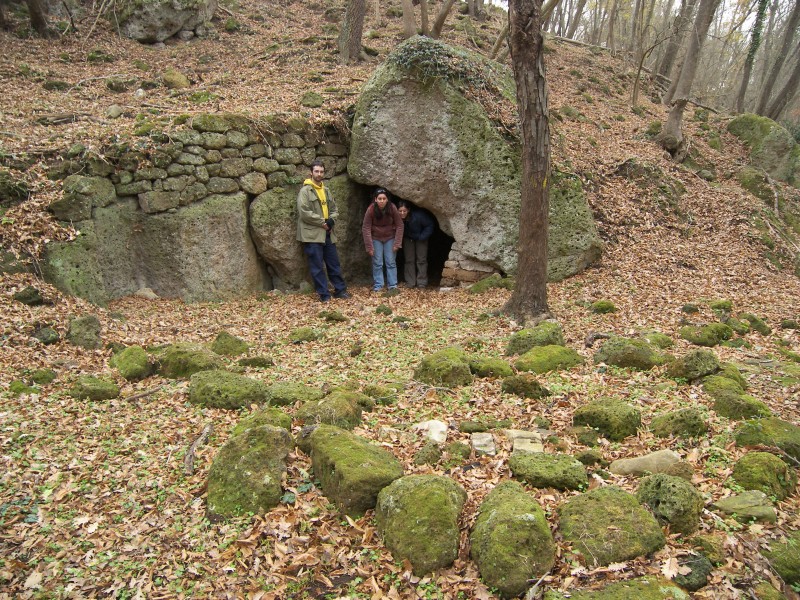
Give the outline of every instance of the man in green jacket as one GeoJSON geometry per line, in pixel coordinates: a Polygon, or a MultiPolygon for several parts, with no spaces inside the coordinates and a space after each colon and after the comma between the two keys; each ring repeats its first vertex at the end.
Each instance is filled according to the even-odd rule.
{"type": "Polygon", "coordinates": [[[335,242],[334,226],[338,213],[334,199],[329,189],[324,184],[325,167],[321,161],[315,160],[311,165],[311,178],[305,180],[297,198],[297,239],[301,242],[308,261],[309,269],[315,289],[321,302],[328,302],[331,297],[328,285],[328,279],[334,286],[333,298],[349,298],[341,268],[335,242]]]}

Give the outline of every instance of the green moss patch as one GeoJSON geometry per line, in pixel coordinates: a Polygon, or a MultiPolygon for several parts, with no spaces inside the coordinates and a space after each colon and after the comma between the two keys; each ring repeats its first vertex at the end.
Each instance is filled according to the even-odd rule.
{"type": "Polygon", "coordinates": [[[584,363],[584,358],[573,349],[557,345],[548,345],[535,347],[519,357],[515,363],[515,367],[520,371],[527,371],[541,374],[557,370],[565,370],[584,363]]]}

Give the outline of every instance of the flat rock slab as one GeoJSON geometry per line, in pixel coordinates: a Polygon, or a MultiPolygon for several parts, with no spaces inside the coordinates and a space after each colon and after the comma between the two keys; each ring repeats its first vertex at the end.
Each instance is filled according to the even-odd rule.
{"type": "Polygon", "coordinates": [[[672,450],[665,449],[644,456],[633,458],[616,460],[611,464],[609,469],[613,474],[625,476],[626,475],[642,475],[648,473],[654,474],[667,472],[670,466],[680,461],[680,456],[672,450]]]}
{"type": "Polygon", "coordinates": [[[713,504],[712,508],[729,515],[733,515],[738,521],[746,523],[752,520],[764,522],[775,523],[777,519],[777,514],[771,502],[765,493],[757,490],[750,490],[740,494],[722,499],[713,504]]]}
{"type": "Polygon", "coordinates": [[[492,434],[485,432],[471,433],[471,443],[477,455],[487,455],[492,456],[496,455],[496,446],[492,434]]]}

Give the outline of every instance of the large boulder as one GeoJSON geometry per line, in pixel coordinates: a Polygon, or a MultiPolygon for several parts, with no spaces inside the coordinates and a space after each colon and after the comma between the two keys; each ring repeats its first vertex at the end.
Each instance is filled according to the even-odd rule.
{"type": "Polygon", "coordinates": [[[770,564],[786,583],[793,586],[800,584],[800,530],[787,534],[785,540],[771,542],[768,548],[762,551],[762,554],[769,560],[770,564]]]}
{"type": "Polygon", "coordinates": [[[793,493],[798,479],[793,469],[779,457],[767,452],[750,452],[741,458],[735,465],[731,476],[736,483],[746,490],[758,490],[782,500],[793,493]]]}
{"type": "Polygon", "coordinates": [[[734,433],[736,443],[741,446],[775,446],[795,459],[800,461],[800,426],[774,417],[746,421],[734,433]]]}
{"type": "MultiPolygon", "coordinates": [[[[485,108],[465,94],[465,75],[484,92],[491,90],[499,101],[514,102],[515,88],[511,71],[500,64],[426,37],[414,37],[398,46],[376,70],[363,89],[356,106],[348,168],[349,177],[362,184],[384,186],[395,195],[432,211],[444,233],[454,238],[449,259],[474,266],[475,270],[516,271],[521,173],[519,139],[507,137],[489,117],[485,108]]],[[[578,178],[564,177],[551,182],[548,275],[554,281],[580,271],[601,255],[601,243],[578,178]]]]}
{"type": "Polygon", "coordinates": [[[267,392],[267,385],[262,381],[222,370],[206,370],[198,372],[191,376],[189,387],[189,399],[190,403],[205,407],[219,408],[233,410],[247,407],[253,404],[259,405],[266,402],[267,392]]]}
{"type": "Polygon", "coordinates": [[[731,120],[727,127],[728,131],[743,141],[750,150],[750,160],[754,166],[764,170],[773,178],[791,183],[795,183],[795,175],[798,165],[798,153],[795,140],[790,132],[774,121],[766,117],[750,113],[746,113],[738,116],[731,120]]]}
{"type": "Polygon", "coordinates": [[[200,25],[210,21],[217,7],[217,0],[128,0],[121,12],[115,12],[115,23],[123,35],[144,43],[162,42],[182,30],[193,30],[200,25]]]}
{"type": "Polygon", "coordinates": [[[698,529],[704,504],[703,496],[691,483],[681,478],[661,473],[646,478],[642,481],[637,492],[637,499],[648,506],[659,521],[669,524],[671,533],[691,534],[698,529]]]}
{"type": "Polygon", "coordinates": [[[594,360],[596,364],[602,363],[619,367],[641,370],[648,370],[656,366],[663,364],[668,360],[667,355],[663,354],[657,346],[652,345],[644,339],[631,339],[618,336],[614,336],[607,340],[594,355],[594,360]]]}
{"type": "Polygon", "coordinates": [[[577,426],[584,425],[594,428],[611,441],[620,441],[626,437],[635,435],[641,425],[641,410],[621,400],[613,398],[606,398],[594,401],[577,408],[573,415],[573,424],[577,426]]]}
{"type": "Polygon", "coordinates": [[[514,478],[538,488],[553,488],[561,490],[578,490],[588,485],[588,480],[585,466],[572,456],[563,454],[550,454],[542,452],[517,452],[512,453],[509,459],[509,466],[514,478]]]}

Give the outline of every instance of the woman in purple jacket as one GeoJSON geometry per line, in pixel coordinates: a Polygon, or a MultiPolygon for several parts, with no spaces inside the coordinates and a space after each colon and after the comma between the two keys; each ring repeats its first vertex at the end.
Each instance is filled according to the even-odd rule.
{"type": "Polygon", "coordinates": [[[404,227],[403,220],[394,204],[389,201],[388,191],[379,187],[373,194],[373,202],[367,209],[363,221],[362,232],[367,253],[372,257],[373,284],[373,291],[381,291],[384,286],[384,265],[386,269],[386,281],[389,290],[397,290],[397,282],[396,253],[402,245],[404,227]]]}

